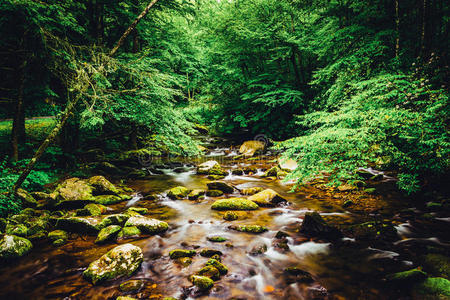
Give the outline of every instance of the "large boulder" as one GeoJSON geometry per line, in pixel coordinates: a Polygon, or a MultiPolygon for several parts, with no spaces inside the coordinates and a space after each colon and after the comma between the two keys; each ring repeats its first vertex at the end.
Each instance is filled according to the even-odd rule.
{"type": "Polygon", "coordinates": [[[138,229],[145,233],[150,234],[157,234],[162,233],[168,230],[169,226],[166,222],[141,216],[133,216],[128,219],[125,224],[126,227],[136,226],[138,229]]]}
{"type": "Polygon", "coordinates": [[[218,200],[213,203],[211,207],[211,209],[218,210],[255,210],[259,208],[259,206],[255,203],[249,200],[242,198],[227,198],[229,199],[224,199],[218,200]]]}
{"type": "Polygon", "coordinates": [[[444,278],[438,277],[429,277],[413,286],[413,299],[450,299],[450,281],[444,278]]]}
{"type": "Polygon", "coordinates": [[[195,189],[191,191],[188,195],[188,199],[191,200],[196,200],[198,199],[205,194],[205,190],[199,189],[195,189]]]}
{"type": "Polygon", "coordinates": [[[178,200],[186,198],[190,191],[186,187],[180,186],[176,186],[178,187],[171,188],[167,194],[168,197],[173,200],[178,200]]]}
{"type": "Polygon", "coordinates": [[[213,280],[210,278],[205,276],[192,275],[189,279],[198,289],[204,291],[204,290],[208,290],[212,288],[214,284],[213,280]]]}
{"type": "Polygon", "coordinates": [[[227,172],[223,170],[219,163],[217,161],[211,160],[212,161],[208,161],[201,164],[197,167],[197,174],[212,175],[225,175],[228,173],[227,172]]]}
{"type": "Polygon", "coordinates": [[[266,189],[247,198],[247,199],[252,201],[256,203],[259,206],[267,207],[268,206],[274,206],[279,203],[284,202],[286,202],[286,199],[285,199],[278,194],[278,193],[271,189],[266,189]]]}
{"type": "Polygon", "coordinates": [[[265,145],[263,142],[254,140],[249,140],[251,141],[246,141],[240,146],[239,150],[240,154],[244,155],[246,157],[252,157],[255,153],[264,151],[265,145]]]}
{"type": "Polygon", "coordinates": [[[24,238],[13,235],[5,235],[0,241],[0,259],[11,259],[20,257],[28,253],[32,248],[32,243],[28,240],[24,238]]]}
{"type": "Polygon", "coordinates": [[[122,229],[120,226],[116,225],[111,225],[102,229],[101,229],[95,241],[95,243],[101,244],[111,240],[115,238],[121,230],[122,229]]]}
{"type": "Polygon", "coordinates": [[[278,161],[278,162],[280,169],[287,171],[292,171],[296,169],[298,165],[296,161],[292,159],[279,158],[278,161]]]}
{"type": "Polygon", "coordinates": [[[85,181],[75,177],[66,180],[58,186],[52,194],[56,194],[56,198],[59,203],[55,203],[59,205],[75,206],[82,207],[89,203],[93,203],[95,199],[92,193],[93,191],[92,187],[85,181]]]}
{"type": "Polygon", "coordinates": [[[36,207],[38,203],[32,195],[25,190],[20,188],[16,191],[16,195],[22,202],[22,206],[25,207],[36,207]]]}
{"type": "Polygon", "coordinates": [[[56,224],[56,228],[70,232],[83,233],[97,233],[103,226],[103,224],[99,218],[89,217],[69,217],[65,218],[61,218],[57,219],[56,224]]]}
{"type": "Polygon", "coordinates": [[[234,191],[234,187],[222,181],[213,181],[207,183],[207,186],[209,190],[219,190],[227,194],[233,193],[234,191]]]}
{"type": "Polygon", "coordinates": [[[328,225],[323,219],[318,212],[313,212],[311,213],[306,213],[302,224],[300,228],[300,232],[308,236],[324,238],[331,240],[339,239],[343,236],[341,232],[335,227],[328,225]]]}
{"type": "Polygon", "coordinates": [[[140,248],[131,244],[124,244],[114,248],[98,259],[90,264],[88,268],[84,271],[83,275],[95,285],[106,280],[116,279],[125,276],[129,276],[139,268],[143,260],[143,252],[140,248]]]}
{"type": "Polygon", "coordinates": [[[102,176],[94,176],[90,178],[89,178],[87,182],[92,187],[94,195],[105,195],[107,194],[116,195],[120,192],[119,191],[113,184],[104,177],[102,176]]]}

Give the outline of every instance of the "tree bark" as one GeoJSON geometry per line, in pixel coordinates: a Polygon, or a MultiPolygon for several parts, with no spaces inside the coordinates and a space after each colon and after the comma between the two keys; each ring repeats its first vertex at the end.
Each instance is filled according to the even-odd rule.
{"type": "MultiPolygon", "coordinates": [[[[77,103],[82,97],[83,93],[89,89],[89,85],[86,81],[82,87],[80,91],[73,100],[69,102],[64,111],[60,120],[44,141],[40,146],[26,167],[17,180],[13,187],[13,191],[16,192],[33,169],[35,164],[44,153],[47,147],[52,143],[53,143],[75,107],[77,103]]],[[[125,39],[137,25],[142,18],[147,14],[149,10],[158,0],[153,0],[145,9],[134,21],[124,33],[118,41],[115,47],[110,51],[109,56],[113,57],[123,43],[125,39]]]]}
{"type": "Polygon", "coordinates": [[[25,68],[28,61],[24,61],[22,65],[19,68],[19,83],[16,103],[11,134],[12,154],[12,161],[18,161],[19,157],[19,152],[18,148],[19,146],[19,142],[23,142],[25,138],[24,136],[24,126],[25,128],[24,121],[25,123],[24,110],[23,100],[25,77],[25,68]]]}

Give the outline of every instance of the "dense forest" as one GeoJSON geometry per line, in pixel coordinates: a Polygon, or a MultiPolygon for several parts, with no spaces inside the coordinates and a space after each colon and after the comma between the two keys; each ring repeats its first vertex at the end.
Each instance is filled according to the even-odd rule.
{"type": "MultiPolygon", "coordinates": [[[[449,299],[450,289],[448,224],[450,208],[448,181],[450,170],[449,31],[450,3],[443,0],[391,1],[333,0],[120,0],[1,0],[0,9],[0,129],[0,261],[6,274],[29,250],[6,249],[13,243],[31,245],[38,250],[22,258],[29,273],[34,271],[37,253],[45,252],[49,261],[62,259],[58,250],[78,259],[72,266],[62,262],[60,267],[78,271],[99,255],[85,254],[106,233],[110,242],[97,247],[111,262],[120,250],[133,256],[127,268],[139,278],[125,282],[123,276],[96,277],[95,268],[114,268],[112,263],[94,261],[83,274],[44,271],[38,282],[11,284],[0,296],[12,299],[117,299],[164,299],[196,297],[207,299],[401,299],[449,299]],[[241,225],[225,223],[240,234],[231,245],[198,253],[210,259],[200,271],[195,259],[198,233],[180,231],[186,224],[227,222],[243,220],[241,225]],[[235,290],[223,258],[222,252],[249,268],[235,290]],[[304,259],[304,251],[326,256],[322,246],[331,243],[334,252],[322,260],[351,274],[313,268],[319,257],[304,259]],[[362,275],[348,266],[364,259],[363,251],[376,248],[385,250],[362,275]],[[245,252],[238,244],[251,245],[249,257],[264,255],[273,265],[263,270],[264,262],[235,258],[245,252]],[[265,232],[279,246],[255,246],[252,236],[265,232]],[[256,215],[243,217],[238,213],[268,206],[275,211],[263,217],[256,215]],[[163,260],[168,249],[180,268],[155,272],[172,262],[163,260]],[[348,280],[362,280],[352,290],[333,280],[349,276],[348,280]],[[296,218],[296,222],[274,225],[278,208],[286,219],[296,218]],[[200,211],[210,211],[207,201],[215,200],[211,208],[225,214],[205,217],[200,211]],[[167,281],[167,271],[178,275],[176,282],[158,283],[158,274],[167,281]],[[55,282],[59,279],[74,283],[77,289],[63,288],[55,282]],[[185,198],[198,201],[197,210],[181,204],[185,198]],[[115,284],[96,289],[97,282],[107,279],[115,284]],[[123,244],[127,230],[133,231],[131,243],[123,244]],[[139,287],[124,291],[122,284],[134,285],[140,279],[139,287]],[[358,226],[363,224],[374,232],[362,234],[358,226]],[[144,248],[144,263],[133,255],[144,248]],[[51,282],[50,294],[43,294],[41,287],[51,282]],[[355,239],[359,247],[346,245],[346,238],[355,239]],[[158,251],[164,255],[158,260],[148,262],[158,251]],[[85,216],[101,222],[86,225],[85,216]],[[165,247],[155,238],[166,235],[165,247]],[[345,214],[349,219],[333,218],[333,214],[345,214]],[[96,232],[92,240],[82,234],[96,232]],[[189,241],[175,239],[179,236],[189,236],[189,241]],[[73,218],[85,225],[72,225],[73,218]],[[320,272],[333,274],[329,280],[320,272]],[[266,197],[262,205],[256,196],[266,197]],[[259,223],[270,217],[273,223],[259,223]],[[182,287],[189,281],[194,288],[182,287]],[[118,247],[112,248],[117,235],[118,247]]],[[[226,235],[207,237],[208,243],[227,241],[226,235]]],[[[2,286],[14,279],[0,274],[2,286]]]]}

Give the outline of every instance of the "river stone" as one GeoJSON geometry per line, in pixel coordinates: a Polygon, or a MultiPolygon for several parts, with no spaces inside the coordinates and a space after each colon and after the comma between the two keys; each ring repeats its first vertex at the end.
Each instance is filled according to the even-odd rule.
{"type": "Polygon", "coordinates": [[[302,225],[301,223],[300,232],[308,236],[319,237],[328,239],[332,240],[341,238],[343,235],[336,227],[328,225],[323,219],[318,212],[313,212],[311,213],[306,213],[302,225]]]}
{"type": "Polygon", "coordinates": [[[111,225],[102,229],[101,229],[95,241],[95,243],[101,244],[99,243],[104,243],[113,239],[117,236],[118,232],[122,229],[120,226],[116,225],[111,225]]]}
{"type": "Polygon", "coordinates": [[[30,193],[23,189],[19,188],[16,192],[16,196],[21,200],[23,208],[24,207],[30,207],[34,208],[35,207],[39,204],[38,203],[35,199],[30,193]]]}
{"type": "Polygon", "coordinates": [[[211,209],[218,210],[255,210],[259,208],[257,204],[249,200],[242,198],[227,198],[229,199],[224,199],[218,200],[213,203],[211,207],[211,209]]]}
{"type": "Polygon", "coordinates": [[[141,248],[128,243],[115,247],[97,260],[91,263],[87,269],[83,273],[84,277],[91,281],[95,285],[106,280],[115,279],[125,276],[130,276],[139,267],[143,260],[143,253],[141,248]]]}
{"type": "Polygon", "coordinates": [[[220,279],[220,273],[218,269],[213,266],[209,265],[208,265],[204,267],[197,272],[197,275],[204,276],[208,277],[215,281],[220,279]]]}
{"type": "Polygon", "coordinates": [[[53,241],[53,242],[59,239],[67,240],[68,238],[68,233],[66,231],[62,230],[56,230],[49,232],[47,236],[49,240],[53,241]]]}
{"type": "Polygon", "coordinates": [[[242,195],[253,195],[263,191],[265,189],[261,187],[252,187],[250,188],[245,188],[240,190],[242,191],[240,191],[242,195]]]}
{"type": "Polygon", "coordinates": [[[297,267],[289,267],[284,270],[284,274],[286,275],[286,282],[289,284],[296,282],[306,283],[310,283],[314,281],[314,280],[311,275],[311,274],[297,267]]]}
{"type": "Polygon", "coordinates": [[[206,265],[210,265],[215,267],[220,273],[222,275],[227,274],[228,272],[228,268],[218,260],[214,258],[212,258],[207,261],[206,265]]]}
{"type": "Polygon", "coordinates": [[[118,236],[117,234],[118,239],[124,239],[132,237],[138,237],[141,233],[141,231],[135,226],[125,226],[119,231],[118,236]]]}
{"type": "Polygon", "coordinates": [[[220,165],[217,161],[211,160],[212,161],[208,161],[201,164],[197,167],[197,174],[212,175],[226,175],[227,173],[222,169],[220,165]]]}
{"type": "Polygon", "coordinates": [[[89,203],[94,202],[94,197],[92,194],[93,191],[91,186],[86,182],[78,178],[74,177],[66,180],[57,187],[54,192],[57,195],[58,205],[64,205],[77,206],[81,207],[89,203]]]}
{"type": "Polygon", "coordinates": [[[252,157],[255,153],[263,151],[265,147],[265,143],[261,142],[262,141],[251,140],[250,141],[246,141],[240,146],[239,150],[240,154],[244,155],[246,157],[252,157]]]}
{"type": "Polygon", "coordinates": [[[413,288],[413,299],[450,299],[450,281],[444,278],[438,277],[430,277],[420,282],[415,284],[413,288]]]}
{"type": "Polygon", "coordinates": [[[217,255],[221,256],[222,254],[222,252],[218,250],[212,249],[203,249],[202,251],[201,249],[200,255],[204,257],[213,257],[211,256],[217,255]]]}
{"type": "Polygon", "coordinates": [[[192,257],[197,253],[195,252],[197,251],[193,250],[176,249],[169,252],[169,257],[172,259],[176,259],[184,257],[192,257]]]}
{"type": "Polygon", "coordinates": [[[113,215],[108,215],[104,217],[99,226],[102,228],[103,228],[110,225],[118,225],[123,226],[130,217],[130,215],[126,214],[111,214],[113,215]]]}
{"type": "Polygon", "coordinates": [[[214,284],[213,280],[205,276],[193,275],[188,279],[195,285],[195,286],[201,290],[208,290],[212,288],[214,284]]]}
{"type": "Polygon", "coordinates": [[[196,200],[201,196],[205,194],[205,190],[199,189],[195,189],[191,191],[188,195],[188,199],[191,200],[196,200]]]}
{"type": "Polygon", "coordinates": [[[224,193],[222,191],[218,190],[207,190],[206,193],[207,196],[212,197],[218,197],[223,195],[224,193]]]}
{"type": "Polygon", "coordinates": [[[0,241],[0,259],[11,259],[20,257],[26,254],[31,250],[33,246],[31,242],[23,237],[19,237],[14,235],[5,235],[0,241]]]}
{"type": "Polygon", "coordinates": [[[262,191],[247,198],[249,200],[254,202],[259,206],[273,206],[277,204],[282,202],[286,202],[286,199],[285,199],[278,194],[278,193],[271,189],[266,189],[262,191]]]}
{"type": "Polygon", "coordinates": [[[216,242],[219,243],[227,241],[227,238],[219,236],[209,236],[211,237],[207,237],[207,240],[212,242],[216,242]]]}
{"type": "Polygon", "coordinates": [[[387,275],[386,278],[388,282],[395,284],[400,284],[411,283],[421,281],[427,278],[427,274],[421,270],[417,269],[412,269],[410,270],[396,273],[387,275]]]}
{"type": "Polygon", "coordinates": [[[110,205],[122,202],[122,201],[129,200],[133,197],[130,196],[125,194],[120,194],[122,195],[100,195],[96,196],[93,198],[95,203],[103,205],[110,205]]]}
{"type": "Polygon", "coordinates": [[[137,299],[132,297],[126,296],[120,296],[115,299],[117,300],[137,300],[137,299]]]}
{"type": "Polygon", "coordinates": [[[276,166],[275,166],[271,168],[265,172],[262,176],[263,177],[276,177],[278,176],[278,172],[282,171],[276,166]]]}
{"type": "Polygon", "coordinates": [[[242,175],[244,174],[244,170],[242,169],[234,169],[233,171],[232,169],[232,174],[235,175],[242,175]]]}
{"type": "Polygon", "coordinates": [[[6,228],[6,234],[11,235],[25,237],[28,235],[28,228],[23,224],[8,224],[6,228]]]}
{"type": "Polygon", "coordinates": [[[144,282],[141,280],[130,280],[120,284],[119,289],[120,291],[129,293],[130,292],[136,292],[140,290],[144,287],[144,282]]]}
{"type": "Polygon", "coordinates": [[[64,230],[71,232],[84,233],[95,233],[99,231],[102,227],[100,219],[92,217],[70,217],[66,218],[61,218],[57,219],[56,224],[56,228],[64,230]]]}
{"type": "Polygon", "coordinates": [[[79,209],[76,211],[76,215],[79,216],[98,216],[106,212],[106,208],[104,205],[92,203],[91,204],[87,204],[83,209],[79,209]]]}
{"type": "Polygon", "coordinates": [[[127,214],[131,212],[137,213],[141,215],[147,214],[148,213],[148,209],[143,207],[131,207],[129,208],[128,208],[126,212],[127,214]]]}
{"type": "Polygon", "coordinates": [[[437,254],[431,253],[426,255],[423,259],[423,261],[424,269],[428,271],[428,270],[434,275],[435,275],[449,279],[450,279],[450,257],[441,254],[437,254]]]}
{"type": "Polygon", "coordinates": [[[234,226],[236,225],[230,225],[229,228],[237,231],[251,233],[262,233],[268,231],[267,227],[258,225],[240,225],[234,226]]]}
{"type": "Polygon", "coordinates": [[[167,194],[168,197],[173,200],[180,200],[186,198],[186,197],[189,193],[189,191],[186,187],[180,186],[176,186],[178,187],[171,188],[167,194]]]}
{"type": "Polygon", "coordinates": [[[119,191],[113,184],[104,177],[102,176],[94,176],[90,178],[89,178],[87,182],[92,187],[94,196],[95,195],[105,195],[107,194],[116,195],[120,192],[119,191]]]}
{"type": "Polygon", "coordinates": [[[125,224],[125,226],[135,226],[140,230],[145,233],[150,234],[156,234],[161,233],[167,231],[169,226],[166,222],[155,219],[153,219],[145,217],[139,217],[133,216],[135,217],[130,217],[125,224]]]}
{"type": "Polygon", "coordinates": [[[219,190],[227,194],[232,193],[234,192],[234,188],[230,185],[224,182],[220,181],[213,181],[207,183],[208,190],[219,190]]]}

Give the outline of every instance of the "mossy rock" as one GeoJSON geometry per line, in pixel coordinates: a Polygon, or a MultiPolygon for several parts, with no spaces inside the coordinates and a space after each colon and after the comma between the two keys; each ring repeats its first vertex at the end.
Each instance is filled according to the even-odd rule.
{"type": "Polygon", "coordinates": [[[206,193],[207,196],[212,197],[218,197],[223,195],[224,193],[222,191],[218,190],[207,190],[206,193]]]}
{"type": "Polygon", "coordinates": [[[255,154],[257,153],[261,153],[265,148],[266,145],[263,142],[255,140],[248,140],[250,141],[246,141],[240,146],[239,151],[244,157],[251,157],[255,154]]]}
{"type": "Polygon", "coordinates": [[[374,188],[367,188],[363,190],[364,193],[369,194],[374,194],[376,193],[376,189],[374,188]]]}
{"type": "Polygon", "coordinates": [[[286,277],[286,281],[289,285],[295,282],[306,283],[310,283],[314,281],[314,280],[311,275],[311,274],[303,270],[298,267],[289,267],[284,270],[284,273],[286,277]]]}
{"type": "Polygon", "coordinates": [[[176,262],[182,266],[185,267],[189,266],[192,262],[192,258],[190,257],[181,257],[177,259],[176,258],[176,262]]]}
{"type": "Polygon", "coordinates": [[[119,232],[117,236],[118,239],[122,239],[134,237],[139,237],[137,236],[141,235],[141,231],[135,226],[124,226],[119,232]]]}
{"type": "Polygon", "coordinates": [[[239,175],[237,176],[242,175],[244,174],[244,170],[242,169],[233,169],[232,172],[233,175],[239,175]]]}
{"type": "Polygon", "coordinates": [[[191,275],[189,279],[198,289],[203,291],[208,290],[212,288],[214,284],[213,280],[208,277],[204,276],[195,275],[191,275]]]}
{"type": "Polygon", "coordinates": [[[267,245],[265,244],[257,244],[259,245],[255,245],[250,251],[249,254],[253,256],[255,256],[263,254],[266,252],[267,252],[267,245]]]}
{"type": "Polygon", "coordinates": [[[242,198],[227,198],[229,199],[224,199],[218,200],[213,203],[211,207],[211,209],[218,210],[255,210],[259,208],[257,204],[252,201],[242,198]]]}
{"type": "Polygon", "coordinates": [[[126,213],[132,212],[139,213],[137,214],[143,215],[148,214],[148,210],[147,208],[139,207],[131,207],[129,208],[128,208],[126,213]]]}
{"type": "Polygon", "coordinates": [[[225,178],[225,175],[209,175],[206,177],[210,180],[219,180],[225,178]]]}
{"type": "Polygon", "coordinates": [[[67,243],[67,239],[58,239],[54,241],[53,242],[52,244],[57,247],[61,246],[67,243]]]}
{"type": "Polygon", "coordinates": [[[215,255],[221,256],[222,254],[222,252],[218,250],[214,249],[204,249],[200,251],[200,255],[204,257],[211,257],[215,255]]]}
{"type": "Polygon", "coordinates": [[[211,237],[207,237],[207,240],[211,242],[219,243],[227,241],[227,238],[219,236],[209,236],[211,237]]]}
{"type": "Polygon", "coordinates": [[[126,293],[135,292],[137,292],[141,290],[144,286],[144,281],[140,280],[129,280],[125,282],[124,282],[119,286],[119,290],[126,293]]]}
{"type": "Polygon", "coordinates": [[[176,259],[184,257],[192,257],[197,254],[195,250],[192,250],[176,249],[169,252],[169,257],[172,259],[176,259]]]}
{"type": "Polygon", "coordinates": [[[94,196],[95,195],[105,195],[107,194],[116,195],[120,192],[119,191],[113,184],[104,177],[102,176],[93,176],[87,180],[87,183],[92,187],[94,196]]]}
{"type": "Polygon", "coordinates": [[[228,268],[217,259],[216,258],[212,258],[207,261],[206,265],[210,265],[215,267],[219,272],[222,275],[224,275],[228,273],[228,268]]]}
{"type": "Polygon", "coordinates": [[[60,239],[67,240],[68,240],[69,236],[67,232],[63,230],[56,230],[49,232],[47,236],[49,240],[54,242],[55,241],[60,239]]]}
{"type": "Polygon", "coordinates": [[[224,219],[228,221],[230,221],[237,220],[239,217],[237,213],[233,211],[228,211],[224,214],[223,219],[224,219]]]}
{"type": "Polygon", "coordinates": [[[75,177],[66,180],[57,187],[53,193],[56,195],[57,205],[62,206],[60,205],[75,206],[81,207],[89,203],[94,202],[93,190],[91,186],[85,181],[75,177]]]}
{"type": "Polygon", "coordinates": [[[13,235],[4,235],[0,242],[0,259],[5,259],[5,260],[17,258],[21,257],[28,253],[32,249],[33,245],[29,240],[22,237],[17,236],[13,235]]]}
{"type": "Polygon", "coordinates": [[[79,209],[76,211],[76,215],[79,216],[98,216],[106,212],[106,210],[107,210],[105,206],[100,204],[90,203],[92,204],[87,204],[83,209],[79,209]]]}
{"type": "Polygon", "coordinates": [[[208,277],[215,281],[220,279],[220,273],[218,269],[213,266],[209,265],[204,267],[197,272],[197,275],[204,276],[208,277]]]}
{"type": "Polygon", "coordinates": [[[115,299],[118,300],[136,300],[138,299],[128,296],[119,296],[115,299]]]}
{"type": "Polygon", "coordinates": [[[8,224],[6,228],[6,234],[11,235],[23,237],[26,237],[28,234],[28,227],[23,224],[8,224]]]}
{"type": "Polygon", "coordinates": [[[95,261],[91,263],[87,269],[83,273],[84,277],[91,281],[95,285],[104,281],[119,278],[125,276],[129,276],[137,270],[143,261],[143,252],[140,248],[131,244],[124,244],[114,248],[95,261]]]}
{"type": "Polygon", "coordinates": [[[16,190],[16,196],[21,200],[23,208],[24,207],[30,207],[34,208],[35,207],[39,204],[38,203],[34,197],[29,193],[25,190],[20,188],[16,190]]]}
{"type": "Polygon", "coordinates": [[[151,234],[157,234],[162,233],[168,230],[169,226],[166,222],[141,216],[139,217],[133,216],[135,217],[131,217],[126,221],[125,226],[135,226],[144,233],[151,234]]]}
{"type": "Polygon", "coordinates": [[[204,175],[222,175],[222,176],[227,174],[227,172],[223,170],[219,163],[216,161],[210,160],[212,161],[208,161],[201,164],[197,167],[197,174],[204,175]]]}
{"type": "Polygon", "coordinates": [[[410,270],[396,273],[387,275],[386,278],[388,282],[395,284],[407,284],[424,280],[426,277],[427,279],[427,274],[421,270],[417,269],[412,269],[410,270]]]}
{"type": "Polygon", "coordinates": [[[126,214],[111,214],[113,215],[108,215],[103,218],[100,224],[101,229],[110,225],[118,225],[123,226],[130,217],[130,215],[126,214]]]}
{"type": "Polygon", "coordinates": [[[276,166],[274,167],[273,167],[266,171],[262,176],[263,177],[277,177],[278,173],[278,172],[282,171],[276,166]]]}
{"type": "Polygon", "coordinates": [[[444,278],[438,277],[430,277],[414,285],[413,289],[413,293],[416,297],[415,299],[450,299],[450,281],[444,278]]]}
{"type": "Polygon", "coordinates": [[[284,198],[279,195],[278,193],[271,189],[266,189],[262,191],[251,196],[246,199],[252,201],[255,203],[259,206],[264,207],[269,207],[274,206],[282,202],[288,202],[284,198]]]}
{"type": "Polygon", "coordinates": [[[306,213],[303,221],[299,231],[304,234],[311,237],[319,237],[328,239],[333,240],[341,238],[343,236],[341,232],[335,227],[327,224],[320,215],[319,213],[315,212],[306,213]]]}
{"type": "Polygon", "coordinates": [[[195,200],[199,199],[199,197],[205,194],[205,190],[199,189],[195,189],[193,190],[189,193],[187,197],[188,197],[189,200],[195,200]]]}
{"type": "Polygon", "coordinates": [[[97,233],[102,227],[101,222],[98,218],[90,217],[69,217],[65,218],[61,218],[57,219],[56,224],[56,228],[70,232],[83,233],[97,233]]]}
{"type": "Polygon", "coordinates": [[[187,187],[180,186],[176,186],[178,187],[171,188],[167,194],[168,197],[173,200],[180,200],[186,198],[189,193],[189,189],[185,188],[187,187]]]}
{"type": "Polygon", "coordinates": [[[99,244],[104,243],[108,241],[112,240],[118,235],[119,231],[121,231],[122,228],[120,226],[116,225],[111,225],[102,229],[101,229],[95,241],[95,243],[99,244]]]}
{"type": "Polygon", "coordinates": [[[225,194],[229,194],[234,192],[234,187],[222,181],[213,181],[207,183],[208,190],[219,190],[225,193],[225,194]]]}
{"type": "Polygon", "coordinates": [[[128,195],[124,194],[119,194],[121,195],[100,195],[96,196],[93,198],[95,203],[97,204],[106,205],[111,205],[119,203],[123,201],[130,200],[132,197],[128,195]]]}
{"type": "Polygon", "coordinates": [[[447,256],[440,254],[435,254],[431,253],[433,254],[428,254],[424,257],[423,261],[424,269],[436,276],[445,278],[450,279],[450,258],[447,256]]]}
{"type": "Polygon", "coordinates": [[[229,228],[237,231],[249,233],[256,233],[254,234],[262,233],[268,231],[267,227],[258,225],[239,225],[235,226],[233,225],[229,227],[229,228]]]}
{"type": "Polygon", "coordinates": [[[246,195],[253,195],[263,191],[265,189],[261,187],[252,187],[250,188],[245,188],[241,190],[241,194],[246,195]]]}

